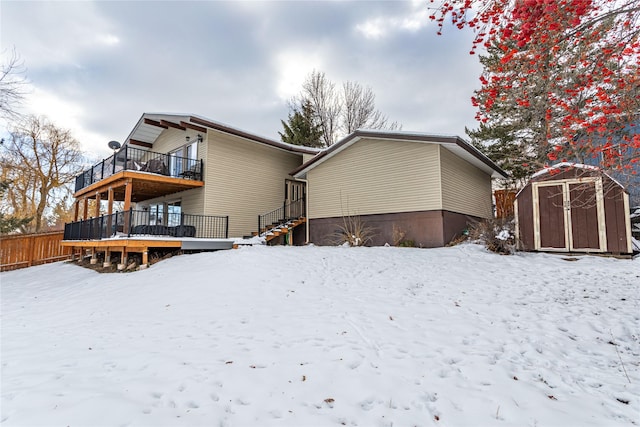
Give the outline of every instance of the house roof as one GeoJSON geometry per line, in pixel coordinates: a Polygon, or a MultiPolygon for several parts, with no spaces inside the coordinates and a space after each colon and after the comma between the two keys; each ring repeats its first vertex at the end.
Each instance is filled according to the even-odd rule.
{"type": "Polygon", "coordinates": [[[394,141],[404,141],[433,144],[438,144],[492,176],[493,178],[507,177],[507,174],[491,160],[472,145],[457,136],[427,134],[410,132],[390,131],[368,130],[357,130],[328,148],[324,149],[311,159],[290,173],[293,177],[300,178],[305,177],[307,172],[319,165],[360,140],[365,138],[372,139],[378,139],[394,141]]]}
{"type": "Polygon", "coordinates": [[[152,144],[164,129],[173,128],[183,130],[191,129],[199,132],[206,133],[208,128],[236,136],[258,143],[287,151],[298,153],[312,154],[316,154],[321,150],[314,148],[294,145],[273,140],[247,132],[231,126],[196,115],[192,114],[154,113],[143,113],[141,117],[125,141],[126,144],[135,145],[142,148],[152,148],[152,144]]]}

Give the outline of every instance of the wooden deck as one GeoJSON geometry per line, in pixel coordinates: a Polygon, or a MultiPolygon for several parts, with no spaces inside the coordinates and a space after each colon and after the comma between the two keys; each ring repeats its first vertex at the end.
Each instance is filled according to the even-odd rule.
{"type": "Polygon", "coordinates": [[[82,256],[88,252],[91,254],[92,263],[97,263],[97,254],[104,251],[104,267],[111,266],[111,253],[115,252],[121,254],[121,261],[119,265],[120,269],[125,267],[127,263],[127,258],[129,253],[140,253],[142,256],[142,262],[141,266],[147,266],[149,262],[148,259],[149,250],[157,248],[172,248],[186,250],[200,250],[207,251],[232,249],[235,242],[231,239],[179,238],[159,236],[135,236],[131,237],[119,237],[97,240],[63,240],[60,244],[64,247],[71,247],[75,259],[78,255],[82,256]]]}

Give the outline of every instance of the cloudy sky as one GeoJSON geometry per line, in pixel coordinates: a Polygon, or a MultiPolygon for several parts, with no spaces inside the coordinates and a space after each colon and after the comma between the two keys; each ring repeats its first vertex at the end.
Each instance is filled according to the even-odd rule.
{"type": "Polygon", "coordinates": [[[392,120],[402,123],[403,130],[464,135],[464,126],[475,127],[474,110],[469,101],[481,70],[476,57],[469,55],[471,33],[450,29],[438,37],[433,23],[428,22],[429,1],[276,1],[264,2],[180,1],[130,1],[36,2],[3,0],[0,6],[0,41],[4,60],[14,47],[24,62],[31,89],[24,106],[25,111],[49,116],[58,125],[71,129],[90,156],[97,158],[109,155],[108,140],[124,140],[143,112],[193,113],[275,140],[288,113],[287,101],[299,92],[304,78],[314,69],[325,72],[328,78],[337,83],[349,80],[371,87],[375,93],[377,107],[392,120]]]}

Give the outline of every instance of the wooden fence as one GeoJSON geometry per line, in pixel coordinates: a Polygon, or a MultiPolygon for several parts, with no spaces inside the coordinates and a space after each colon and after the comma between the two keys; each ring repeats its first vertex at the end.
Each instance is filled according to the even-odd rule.
{"type": "Polygon", "coordinates": [[[6,271],[68,259],[71,257],[72,247],[62,247],[60,244],[63,238],[63,231],[56,231],[47,233],[12,235],[0,237],[0,271],[6,271]]]}
{"type": "Polygon", "coordinates": [[[495,190],[494,194],[496,206],[496,218],[508,218],[513,217],[514,213],[514,207],[515,197],[517,193],[515,190],[495,190]]]}

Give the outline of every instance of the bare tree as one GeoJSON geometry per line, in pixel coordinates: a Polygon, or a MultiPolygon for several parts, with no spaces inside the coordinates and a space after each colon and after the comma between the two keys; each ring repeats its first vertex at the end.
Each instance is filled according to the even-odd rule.
{"type": "Polygon", "coordinates": [[[59,128],[44,117],[28,116],[17,124],[11,133],[10,140],[3,145],[0,161],[0,178],[9,184],[3,201],[16,216],[34,218],[28,229],[37,232],[44,228],[47,208],[52,209],[60,198],[69,192],[68,184],[74,181],[76,175],[81,172],[82,154],[77,140],[73,138],[69,130],[59,128]]]}
{"type": "Polygon", "coordinates": [[[360,83],[348,81],[342,85],[342,91],[337,90],[335,84],[327,78],[324,72],[314,70],[307,77],[303,85],[301,93],[298,97],[293,98],[290,104],[291,111],[300,111],[305,104],[310,103],[316,116],[316,120],[322,131],[322,138],[325,146],[329,146],[335,143],[338,139],[347,135],[360,128],[377,129],[400,129],[398,122],[389,123],[388,118],[375,108],[375,95],[370,87],[363,87],[360,83]]]}
{"type": "Polygon", "coordinates": [[[17,110],[27,92],[27,82],[24,76],[25,71],[24,64],[14,49],[9,55],[6,50],[3,53],[3,61],[0,67],[0,117],[8,120],[12,120],[19,117],[17,110]],[[7,56],[6,61],[4,57],[7,56]]]}
{"type": "Polygon", "coordinates": [[[308,76],[306,80],[303,84],[302,92],[299,100],[296,104],[303,105],[309,100],[317,117],[317,121],[322,131],[322,138],[326,146],[332,145],[335,141],[338,130],[340,112],[341,108],[340,101],[335,89],[335,84],[326,78],[325,73],[314,70],[308,76]]]}

